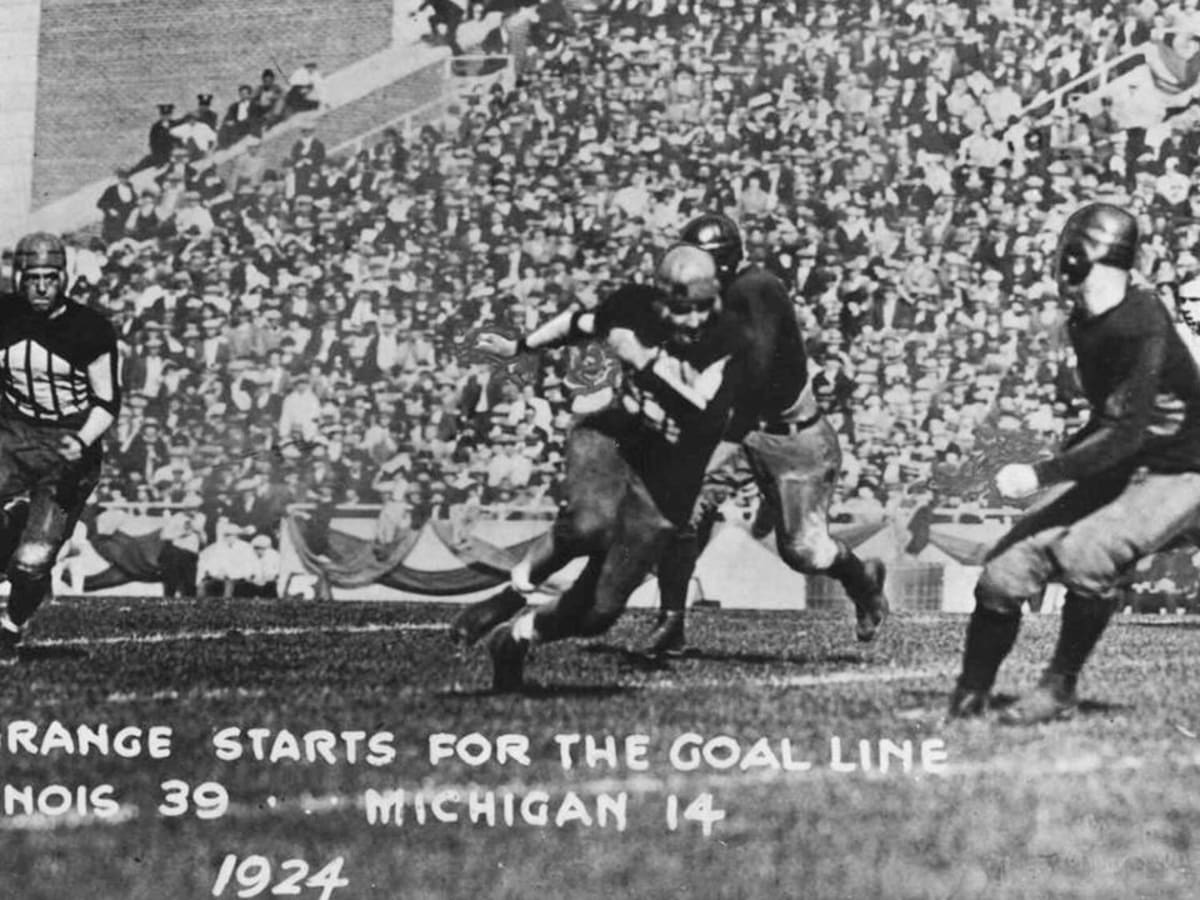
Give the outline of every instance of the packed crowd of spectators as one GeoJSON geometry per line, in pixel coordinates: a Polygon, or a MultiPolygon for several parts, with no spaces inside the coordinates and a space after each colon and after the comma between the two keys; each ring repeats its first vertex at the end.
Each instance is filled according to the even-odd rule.
{"type": "Polygon", "coordinates": [[[285,160],[264,160],[253,146],[225,173],[187,145],[174,144],[151,189],[106,217],[103,238],[77,249],[80,293],[115,316],[125,343],[127,397],[102,498],[201,503],[213,539],[219,518],[270,536],[289,502],[387,502],[380,529],[409,527],[458,507],[553,508],[561,470],[563,434],[572,414],[600,402],[614,367],[594,348],[560,350],[505,366],[471,352],[479,329],[525,330],[574,300],[589,304],[618,282],[649,277],[656,256],[695,213],[724,210],[742,224],[748,258],[776,272],[791,288],[811,353],[814,388],[844,440],[843,509],[874,516],[918,486],[936,489],[998,436],[1018,436],[1035,451],[1058,440],[1081,409],[1049,266],[1056,230],[1074,204],[1105,194],[1137,212],[1148,236],[1140,271],[1161,290],[1194,274],[1200,195],[1190,186],[1200,132],[1119,128],[1109,105],[1090,116],[1070,107],[1041,122],[1022,115],[1026,105],[1101,61],[1195,17],[1195,2],[1176,8],[1063,0],[1015,2],[618,0],[572,29],[548,22],[537,28],[515,90],[495,86],[444,122],[408,136],[393,130],[355,156],[330,153],[310,126],[285,160]]]}

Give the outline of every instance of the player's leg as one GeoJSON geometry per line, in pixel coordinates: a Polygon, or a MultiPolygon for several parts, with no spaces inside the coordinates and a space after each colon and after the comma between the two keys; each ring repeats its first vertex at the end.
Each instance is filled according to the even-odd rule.
{"type": "Polygon", "coordinates": [[[1030,598],[1040,593],[1055,576],[1058,566],[1052,550],[1055,541],[1067,527],[1112,499],[1121,490],[1121,483],[1109,481],[1076,485],[1049,497],[1026,513],[990,552],[975,588],[975,607],[967,626],[961,671],[951,698],[949,712],[952,717],[971,717],[981,715],[987,710],[990,693],[1000,666],[1014,645],[1020,626],[1022,605],[1030,598]]]}
{"type": "Polygon", "coordinates": [[[518,689],[523,682],[524,662],[530,648],[538,644],[574,637],[592,636],[604,633],[621,615],[630,596],[652,570],[674,529],[658,510],[644,484],[637,480],[628,487],[608,548],[591,555],[584,571],[574,584],[554,602],[537,610],[528,610],[494,629],[488,640],[494,671],[494,687],[498,690],[518,689]]]}
{"type": "Polygon", "coordinates": [[[594,553],[606,546],[615,523],[618,507],[632,473],[628,463],[621,457],[618,445],[612,437],[581,424],[569,434],[566,447],[565,476],[566,498],[549,531],[533,544],[512,572],[509,585],[490,597],[470,605],[457,615],[451,625],[451,636],[457,643],[472,644],[520,611],[526,604],[526,596],[551,575],[576,558],[594,553]]]}
{"type": "Polygon", "coordinates": [[[1193,527],[1200,504],[1200,473],[1136,475],[1115,499],[1083,517],[1057,536],[1049,549],[1058,569],[1056,577],[1068,587],[1060,619],[1060,632],[1054,653],[1035,691],[1005,713],[1004,720],[1021,724],[1052,720],[1070,712],[1076,705],[1076,685],[1081,671],[1108,624],[1119,596],[1122,578],[1140,558],[1165,547],[1193,527]]]}
{"type": "Polygon", "coordinates": [[[888,614],[888,604],[884,591],[885,569],[879,560],[862,561],[849,546],[831,537],[828,526],[828,514],[840,475],[841,455],[836,434],[828,423],[822,420],[797,435],[751,434],[745,442],[766,504],[777,511],[777,546],[782,560],[792,569],[803,574],[824,574],[838,580],[855,606],[857,638],[865,642],[873,640],[888,614]]]}
{"type": "Polygon", "coordinates": [[[755,480],[745,453],[740,447],[716,464],[706,468],[697,501],[688,521],[675,530],[663,549],[657,568],[660,608],[658,619],[642,650],[645,655],[652,657],[683,655],[686,651],[685,622],[687,597],[698,560],[709,540],[719,516],[719,509],[726,499],[755,480]]]}
{"type": "Polygon", "coordinates": [[[11,588],[7,604],[7,617],[0,625],[9,633],[15,627],[19,639],[20,631],[41,604],[52,595],[52,570],[60,550],[71,534],[92,490],[98,481],[99,461],[92,461],[64,469],[56,480],[41,483],[31,489],[27,520],[18,545],[9,559],[7,570],[11,588]]]}

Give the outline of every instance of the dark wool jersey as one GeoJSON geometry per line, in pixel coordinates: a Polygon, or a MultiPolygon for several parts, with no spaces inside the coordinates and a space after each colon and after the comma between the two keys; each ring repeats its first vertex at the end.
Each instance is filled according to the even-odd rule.
{"type": "Polygon", "coordinates": [[[641,426],[664,437],[668,442],[694,449],[699,455],[708,455],[726,429],[734,400],[745,380],[743,373],[745,341],[738,322],[726,313],[719,314],[695,343],[689,345],[671,344],[671,332],[654,307],[661,293],[657,287],[629,284],[605,298],[595,311],[595,335],[602,338],[615,329],[625,328],[633,332],[643,345],[661,350],[653,362],[638,372],[627,366],[615,403],[624,411],[636,417],[641,426]]]}
{"type": "Polygon", "coordinates": [[[74,427],[82,424],[91,408],[100,405],[116,416],[119,406],[118,354],[116,333],[110,322],[99,312],[68,300],[48,316],[37,314],[21,297],[7,297],[0,320],[0,400],[6,413],[12,412],[28,421],[74,427]],[[104,354],[109,356],[114,397],[95,397],[88,378],[87,368],[104,354]]]}
{"type": "Polygon", "coordinates": [[[1073,312],[1068,324],[1082,386],[1093,411],[1090,420],[1055,457],[1034,465],[1041,482],[1077,480],[1126,468],[1144,467],[1157,472],[1200,471],[1200,377],[1197,366],[1178,334],[1163,303],[1145,291],[1131,289],[1121,304],[1092,319],[1073,312]]]}
{"type": "Polygon", "coordinates": [[[739,440],[761,421],[776,419],[796,403],[808,381],[808,362],[795,311],[782,281],[763,269],[753,267],[742,270],[722,293],[725,310],[737,318],[742,325],[748,348],[746,388],[738,400],[728,439],[739,440]]]}

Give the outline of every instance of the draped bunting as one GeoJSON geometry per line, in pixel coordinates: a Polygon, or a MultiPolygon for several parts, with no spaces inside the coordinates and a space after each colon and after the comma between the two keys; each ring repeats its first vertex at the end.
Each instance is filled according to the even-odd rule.
{"type": "MultiPolygon", "coordinates": [[[[329,588],[357,588],[376,583],[406,592],[434,596],[451,596],[489,589],[507,582],[510,571],[540,535],[503,548],[471,534],[458,534],[449,522],[431,521],[427,527],[463,565],[435,571],[408,566],[409,558],[424,532],[420,529],[407,531],[387,546],[349,534],[303,516],[291,513],[283,522],[302,566],[321,580],[320,594],[327,597],[329,588]]],[[[135,535],[120,531],[91,537],[92,546],[110,566],[101,572],[86,577],[84,590],[98,590],[134,582],[161,582],[162,576],[158,561],[163,544],[158,530],[135,535]]],[[[834,525],[831,530],[834,537],[851,547],[857,547],[886,527],[886,521],[834,525]]]]}
{"type": "Polygon", "coordinates": [[[498,547],[474,536],[456,536],[448,523],[434,521],[429,526],[433,533],[463,563],[461,567],[435,571],[415,568],[405,563],[422,535],[422,530],[411,530],[389,545],[379,545],[373,541],[333,530],[328,533],[328,554],[313,553],[310,537],[299,516],[292,514],[287,517],[284,524],[302,565],[329,587],[350,588],[376,583],[407,592],[436,596],[463,594],[499,586],[508,580],[509,572],[537,537],[526,540],[509,547],[498,547]]]}
{"type": "Polygon", "coordinates": [[[856,548],[877,534],[890,524],[888,520],[884,519],[872,522],[845,524],[835,524],[830,527],[830,533],[837,540],[852,548],[856,548]]]}
{"type": "Polygon", "coordinates": [[[946,529],[934,527],[928,530],[928,542],[951,557],[957,562],[966,566],[981,566],[992,545],[991,541],[986,542],[958,536],[946,529]]]}

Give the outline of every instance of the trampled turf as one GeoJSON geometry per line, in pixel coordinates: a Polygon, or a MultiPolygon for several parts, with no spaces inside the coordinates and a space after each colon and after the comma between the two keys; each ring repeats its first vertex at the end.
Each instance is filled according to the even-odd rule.
{"type": "MultiPolygon", "coordinates": [[[[443,630],[453,606],[66,600],[45,608],[21,662],[0,670],[0,757],[5,791],[0,816],[0,897],[27,900],[75,897],[121,900],[270,896],[354,898],[529,897],[845,898],[1196,898],[1200,861],[1200,626],[1188,617],[1123,617],[1111,628],[1082,684],[1083,708],[1073,720],[1036,728],[944,722],[940,712],[958,662],[964,618],[896,615],[876,645],[855,644],[851,616],[699,611],[690,620],[696,656],[653,667],[627,653],[651,623],[646,613],[630,614],[605,641],[540,648],[528,671],[533,686],[522,696],[493,696],[484,652],[456,653],[443,630]],[[81,727],[99,742],[81,756],[81,727]]],[[[1030,687],[1053,642],[1057,619],[1030,616],[998,686],[1002,701],[1030,687]]]]}

